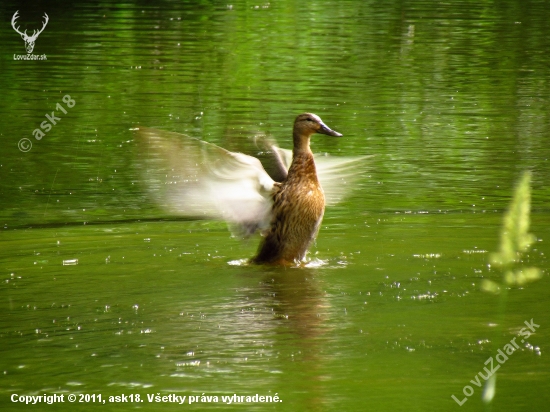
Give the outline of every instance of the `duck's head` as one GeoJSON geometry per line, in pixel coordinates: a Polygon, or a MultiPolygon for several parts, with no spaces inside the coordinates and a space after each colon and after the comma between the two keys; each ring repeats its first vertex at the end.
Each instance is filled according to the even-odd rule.
{"type": "Polygon", "coordinates": [[[323,122],[319,116],[311,113],[302,113],[295,119],[293,132],[294,142],[294,148],[302,148],[309,147],[309,140],[311,135],[318,133],[338,137],[343,135],[331,129],[323,122]]]}

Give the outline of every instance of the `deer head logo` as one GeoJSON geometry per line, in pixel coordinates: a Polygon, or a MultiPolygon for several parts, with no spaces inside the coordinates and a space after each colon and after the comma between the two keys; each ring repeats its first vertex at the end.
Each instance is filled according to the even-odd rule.
{"type": "Polygon", "coordinates": [[[18,10],[13,15],[11,23],[14,30],[21,35],[22,39],[24,40],[26,49],[28,54],[32,53],[34,48],[36,39],[46,26],[49,20],[48,14],[44,13],[44,18],[45,20],[41,29],[39,30],[34,30],[32,36],[28,36],[26,32],[21,32],[17,26],[16,28],[16,21],[18,17],[18,10]]]}

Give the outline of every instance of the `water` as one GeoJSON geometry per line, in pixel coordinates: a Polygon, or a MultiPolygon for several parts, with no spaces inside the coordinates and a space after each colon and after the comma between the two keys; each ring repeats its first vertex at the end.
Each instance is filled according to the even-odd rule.
{"type": "MultiPolygon", "coordinates": [[[[511,1],[497,4],[368,2],[363,1],[188,3],[165,2],[145,5],[82,2],[66,7],[40,5],[26,11],[13,1],[2,4],[1,48],[0,209],[2,251],[0,258],[0,405],[4,411],[28,407],[11,401],[10,396],[48,394],[140,394],[143,403],[106,403],[108,410],[182,409],[174,404],[149,402],[146,394],[219,396],[220,402],[196,403],[194,409],[299,410],[458,410],[452,394],[462,401],[466,384],[475,391],[461,409],[483,410],[482,389],[470,382],[531,318],[541,327],[499,368],[493,410],[542,410],[548,403],[548,306],[549,168],[548,13],[545,3],[511,1]],[[358,171],[360,180],[345,202],[328,209],[308,268],[268,268],[231,264],[255,255],[258,239],[243,242],[232,238],[223,222],[191,220],[165,213],[146,192],[136,159],[140,153],[130,128],[141,125],[189,134],[234,150],[250,150],[254,133],[269,133],[287,148],[293,118],[305,110],[318,114],[344,138],[314,137],[312,150],[336,156],[373,155],[358,171]],[[484,278],[500,281],[501,273],[488,266],[488,254],[497,250],[502,217],[523,169],[533,171],[531,231],[538,237],[524,264],[543,268],[542,280],[509,290],[505,301],[479,289],[484,278]],[[39,28],[45,11],[51,20],[37,39],[34,54],[47,54],[47,61],[13,60],[13,55],[25,54],[24,43],[8,23],[17,9],[22,30],[39,28]],[[221,401],[222,395],[278,395],[283,403],[252,403],[229,407],[221,401]],[[32,134],[53,110],[60,119],[39,141],[32,134]],[[32,149],[25,153],[17,147],[21,138],[29,138],[32,149]]],[[[93,409],[91,404],[57,403],[58,409],[93,409]]]]}

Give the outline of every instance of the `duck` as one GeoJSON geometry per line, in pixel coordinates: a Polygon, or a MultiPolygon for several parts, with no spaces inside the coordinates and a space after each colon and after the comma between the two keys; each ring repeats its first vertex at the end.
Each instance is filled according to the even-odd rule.
{"type": "Polygon", "coordinates": [[[341,201],[352,188],[357,175],[357,168],[368,156],[338,157],[312,154],[310,142],[313,135],[320,134],[335,137],[343,136],[329,127],[314,113],[302,113],[295,118],[293,129],[293,150],[283,149],[264,136],[256,136],[256,146],[262,149],[257,156],[231,151],[209,142],[178,133],[139,126],[135,128],[135,140],[138,146],[136,164],[147,192],[161,208],[171,214],[204,219],[217,219],[226,221],[234,236],[247,238],[259,232],[262,237],[257,253],[248,262],[252,264],[291,266],[302,264],[311,245],[316,238],[327,206],[341,201]],[[264,166],[259,158],[269,159],[270,167],[264,166]]]}
{"type": "Polygon", "coordinates": [[[259,248],[257,255],[252,259],[252,263],[289,265],[303,261],[310,245],[316,237],[325,211],[325,199],[324,192],[319,180],[313,154],[310,147],[311,136],[316,133],[340,138],[343,135],[331,129],[322,121],[320,117],[312,113],[303,113],[296,117],[293,128],[293,142],[292,161],[284,179],[280,182],[275,183],[272,193],[271,221],[259,248]]]}

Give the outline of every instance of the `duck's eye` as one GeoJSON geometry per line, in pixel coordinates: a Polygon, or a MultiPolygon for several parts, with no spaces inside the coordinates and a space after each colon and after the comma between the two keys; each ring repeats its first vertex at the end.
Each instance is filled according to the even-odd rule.
{"type": "Polygon", "coordinates": [[[309,121],[313,122],[313,119],[308,117],[306,120],[309,121]]]}

